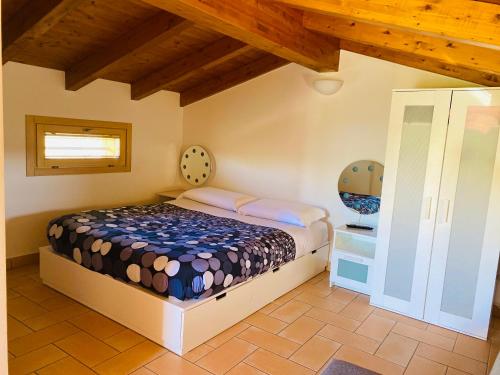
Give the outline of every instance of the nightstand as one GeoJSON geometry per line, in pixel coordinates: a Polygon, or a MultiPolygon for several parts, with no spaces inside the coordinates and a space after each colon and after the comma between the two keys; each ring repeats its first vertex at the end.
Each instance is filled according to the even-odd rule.
{"type": "Polygon", "coordinates": [[[334,243],[331,258],[330,286],[335,285],[362,293],[370,295],[376,244],[377,233],[376,229],[369,231],[349,228],[345,226],[336,227],[334,233],[334,243]]]}
{"type": "Polygon", "coordinates": [[[168,190],[163,192],[157,193],[157,194],[162,202],[164,202],[177,199],[180,195],[186,191],[185,189],[171,189],[173,190],[168,190]]]}

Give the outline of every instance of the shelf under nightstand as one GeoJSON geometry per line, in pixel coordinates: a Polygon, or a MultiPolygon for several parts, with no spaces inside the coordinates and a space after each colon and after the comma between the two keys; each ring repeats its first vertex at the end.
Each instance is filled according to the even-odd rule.
{"type": "Polygon", "coordinates": [[[344,225],[335,229],[334,238],[334,242],[331,259],[330,285],[334,285],[342,287],[366,294],[371,295],[371,285],[373,270],[373,262],[375,255],[375,251],[377,234],[376,229],[369,231],[349,228],[344,225]]]}

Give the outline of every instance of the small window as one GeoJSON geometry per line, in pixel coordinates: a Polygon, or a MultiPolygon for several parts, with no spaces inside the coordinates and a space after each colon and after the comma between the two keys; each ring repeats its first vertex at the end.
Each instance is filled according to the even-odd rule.
{"type": "Polygon", "coordinates": [[[36,116],[26,116],[27,157],[27,175],[31,176],[117,172],[126,172],[131,170],[131,124],[125,123],[84,120],[36,116]]]}

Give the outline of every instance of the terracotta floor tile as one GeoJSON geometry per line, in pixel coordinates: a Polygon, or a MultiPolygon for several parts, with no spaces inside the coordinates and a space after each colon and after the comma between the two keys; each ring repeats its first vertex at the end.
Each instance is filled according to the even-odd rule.
{"type": "MultiPolygon", "coordinates": [[[[175,374],[184,375],[210,375],[209,372],[174,354],[169,352],[156,359],[146,365],[146,369],[147,368],[151,370],[156,374],[161,375],[171,375],[175,374]]],[[[109,374],[113,374],[110,371],[109,374]]]]}
{"type": "Polygon", "coordinates": [[[206,344],[214,348],[218,347],[245,330],[251,326],[248,323],[240,322],[219,334],[205,343],[206,344]]]}
{"type": "Polygon", "coordinates": [[[445,328],[444,328],[430,324],[427,326],[427,330],[434,333],[439,334],[446,337],[453,339],[456,339],[458,335],[457,332],[452,331],[445,328]]]}
{"type": "Polygon", "coordinates": [[[325,286],[329,287],[329,280],[328,280],[330,275],[328,271],[325,271],[315,276],[304,283],[306,285],[313,285],[321,283],[324,287],[325,286]]]}
{"type": "Polygon", "coordinates": [[[378,341],[383,341],[387,335],[391,330],[395,324],[395,321],[384,317],[377,316],[372,314],[367,318],[355,332],[362,335],[366,336],[378,341]]]}
{"type": "Polygon", "coordinates": [[[52,289],[42,284],[40,285],[36,285],[34,286],[30,285],[26,286],[26,285],[14,288],[15,291],[34,302],[39,303],[50,298],[56,297],[61,295],[53,289],[52,289]]]}
{"type": "Polygon", "coordinates": [[[294,298],[296,296],[302,292],[301,290],[295,289],[294,289],[282,296],[273,301],[275,303],[279,305],[282,305],[288,302],[294,298]]]}
{"type": "Polygon", "coordinates": [[[314,372],[290,360],[288,360],[270,352],[262,349],[258,349],[245,360],[246,363],[268,374],[273,375],[313,375],[314,372]]]}
{"type": "Polygon", "coordinates": [[[49,298],[41,302],[38,304],[49,311],[60,309],[74,305],[78,304],[78,303],[70,298],[65,296],[61,294],[58,295],[50,298],[49,298]]]}
{"type": "Polygon", "coordinates": [[[306,312],[311,309],[311,305],[299,301],[293,300],[288,302],[282,306],[271,313],[270,316],[277,318],[287,323],[291,323],[306,312]]]}
{"type": "Polygon", "coordinates": [[[116,350],[90,335],[84,332],[79,332],[55,343],[60,348],[89,367],[92,367],[118,354],[116,350]]]}
{"type": "Polygon", "coordinates": [[[389,334],[377,351],[376,356],[380,357],[395,363],[402,366],[407,366],[416,349],[418,345],[418,341],[402,336],[398,335],[394,333],[389,333],[389,334]]]}
{"type": "Polygon", "coordinates": [[[394,375],[403,374],[405,368],[391,362],[370,354],[361,350],[350,347],[351,346],[344,345],[335,353],[334,357],[338,359],[353,363],[361,367],[386,375],[394,375]]]}
{"type": "Polygon", "coordinates": [[[329,300],[325,298],[312,294],[308,292],[305,292],[298,295],[293,299],[296,301],[300,301],[308,304],[312,306],[324,309],[330,311],[334,312],[338,312],[342,310],[345,306],[345,304],[333,300],[329,300]]]}
{"type": "Polygon", "coordinates": [[[138,369],[129,374],[130,375],[155,375],[155,373],[154,372],[150,370],[145,367],[142,367],[138,369]]]}
{"type": "Polygon", "coordinates": [[[24,321],[30,318],[36,317],[43,314],[47,311],[41,307],[37,304],[31,301],[23,296],[21,296],[16,298],[8,300],[7,303],[7,310],[8,314],[19,320],[24,321]]]}
{"type": "Polygon", "coordinates": [[[369,305],[369,298],[365,295],[360,294],[340,312],[341,315],[355,320],[364,321],[371,313],[375,308],[369,305]]]}
{"type": "Polygon", "coordinates": [[[11,299],[21,296],[20,294],[16,292],[12,289],[11,288],[7,288],[7,299],[11,299]]]}
{"type": "Polygon", "coordinates": [[[490,351],[488,359],[488,369],[487,373],[491,373],[490,372],[497,358],[500,351],[500,347],[495,345],[491,345],[490,351]]]}
{"type": "Polygon", "coordinates": [[[316,295],[319,297],[325,297],[329,295],[333,292],[335,288],[326,287],[323,285],[316,283],[312,283],[314,284],[309,284],[304,287],[303,290],[305,292],[316,295]]]}
{"type": "Polygon", "coordinates": [[[70,306],[43,313],[43,314],[36,317],[31,318],[24,320],[25,324],[31,328],[37,330],[45,328],[51,325],[65,321],[71,318],[76,317],[89,311],[87,307],[79,304],[75,304],[70,306]]]}
{"type": "Polygon", "coordinates": [[[283,337],[296,342],[300,344],[304,344],[307,341],[319,331],[325,324],[325,323],[309,317],[305,316],[301,316],[287,327],[280,332],[279,336],[283,337]]]}
{"type": "Polygon", "coordinates": [[[114,335],[126,329],[125,327],[102,315],[94,311],[90,311],[87,313],[71,319],[69,319],[70,322],[79,328],[102,340],[114,335]]]}
{"type": "Polygon", "coordinates": [[[40,375],[91,375],[96,373],[90,369],[71,357],[66,357],[36,372],[40,375]]]}
{"type": "Polygon", "coordinates": [[[417,355],[454,368],[476,375],[485,375],[487,367],[485,363],[460,355],[460,354],[447,351],[440,348],[423,343],[420,343],[416,351],[417,355]]]}
{"type": "Polygon", "coordinates": [[[195,362],[207,354],[214,350],[214,348],[205,344],[202,344],[183,355],[182,354],[182,358],[183,358],[190,361],[191,362],[195,362]]]}
{"type": "Polygon", "coordinates": [[[104,340],[104,342],[117,350],[121,352],[126,350],[146,340],[146,338],[135,332],[129,329],[125,329],[114,335],[104,340]]]}
{"type": "Polygon", "coordinates": [[[462,371],[449,367],[448,366],[446,373],[446,375],[468,375],[468,373],[462,371]]]}
{"type": "Polygon", "coordinates": [[[265,306],[261,309],[258,311],[260,312],[267,315],[271,313],[281,306],[280,304],[273,302],[271,302],[271,303],[265,306]]]}
{"type": "Polygon", "coordinates": [[[446,367],[442,364],[429,360],[425,358],[414,355],[409,364],[406,370],[405,375],[444,375],[446,372],[446,367]]]}
{"type": "Polygon", "coordinates": [[[468,357],[474,359],[484,362],[488,362],[488,358],[490,350],[490,343],[486,341],[475,338],[461,334],[459,334],[456,340],[455,345],[453,351],[468,357]]]}
{"type": "Polygon", "coordinates": [[[300,345],[292,341],[276,335],[267,332],[255,327],[251,327],[239,334],[238,337],[253,344],[270,351],[274,353],[284,357],[288,357],[300,347],[300,345]]]}
{"type": "Polygon", "coordinates": [[[14,278],[7,276],[7,287],[10,288],[16,288],[22,286],[31,286],[42,285],[42,283],[29,277],[23,276],[25,277],[14,277],[14,278]]]}
{"type": "Polygon", "coordinates": [[[9,361],[9,374],[11,375],[24,374],[32,372],[42,368],[68,355],[53,345],[49,345],[22,356],[16,358],[9,361]]]}
{"type": "Polygon", "coordinates": [[[206,355],[196,362],[197,365],[216,375],[225,373],[242,361],[258,347],[238,338],[234,338],[206,355]]]}
{"type": "Polygon", "coordinates": [[[78,329],[69,323],[63,322],[29,334],[9,342],[9,351],[17,357],[62,339],[79,331],[78,329]]]}
{"type": "Polygon", "coordinates": [[[148,340],[147,340],[127,350],[104,362],[94,368],[97,373],[110,375],[119,374],[127,374],[145,365],[154,360],[166,352],[166,349],[148,340]]]}
{"type": "MultiPolygon", "coordinates": [[[[9,311],[8,321],[9,359],[12,374],[36,372],[40,375],[59,374],[83,375],[92,373],[145,375],[178,374],[208,375],[212,374],[249,375],[313,374],[324,367],[333,356],[352,362],[383,374],[401,373],[408,364],[407,375],[443,375],[484,374],[487,367],[491,367],[498,353],[497,346],[439,327],[369,305],[369,297],[343,288],[329,287],[329,272],[323,272],[264,307],[256,313],[181,357],[169,352],[138,334],[42,284],[38,274],[38,265],[7,272],[9,311]]],[[[500,345],[500,318],[494,318],[490,332],[490,342],[500,345]]]]}
{"type": "Polygon", "coordinates": [[[318,332],[318,335],[322,336],[342,344],[348,345],[362,350],[374,355],[380,344],[378,341],[372,339],[331,325],[328,325],[318,332]]]}
{"type": "Polygon", "coordinates": [[[373,314],[397,321],[414,327],[417,328],[424,330],[429,326],[429,324],[425,322],[408,317],[386,310],[378,308],[373,309],[373,314]]]}
{"type": "Polygon", "coordinates": [[[491,329],[491,327],[488,334],[488,338],[490,342],[494,345],[500,346],[500,329],[491,329]]]}
{"type": "Polygon", "coordinates": [[[31,275],[35,274],[39,274],[39,264],[29,264],[31,265],[27,265],[18,267],[8,270],[7,275],[10,278],[15,278],[21,276],[31,275]]]}
{"type": "Polygon", "coordinates": [[[314,336],[292,355],[289,359],[313,370],[318,371],[340,347],[341,345],[338,343],[321,336],[314,336]]]}
{"type": "Polygon", "coordinates": [[[341,328],[351,331],[355,331],[361,324],[359,321],[348,318],[337,313],[334,313],[330,311],[321,309],[315,307],[305,313],[305,315],[332,325],[341,328]]]}
{"type": "Polygon", "coordinates": [[[25,336],[29,334],[33,331],[25,325],[16,319],[10,316],[7,316],[7,325],[8,337],[9,341],[25,336]]]}
{"type": "Polygon", "coordinates": [[[393,327],[393,332],[401,335],[406,336],[421,342],[425,343],[447,350],[452,351],[456,340],[425,330],[423,330],[398,322],[394,328],[393,327]]]}
{"type": "Polygon", "coordinates": [[[241,363],[240,363],[232,369],[226,374],[230,375],[266,375],[265,373],[243,362],[241,363]]]}
{"type": "Polygon", "coordinates": [[[245,319],[245,322],[269,332],[276,334],[288,325],[284,322],[278,319],[259,312],[256,312],[245,319]]]}
{"type": "Polygon", "coordinates": [[[347,289],[336,287],[331,294],[330,293],[326,299],[338,302],[345,304],[347,304],[354,300],[359,294],[359,293],[347,289]]]}

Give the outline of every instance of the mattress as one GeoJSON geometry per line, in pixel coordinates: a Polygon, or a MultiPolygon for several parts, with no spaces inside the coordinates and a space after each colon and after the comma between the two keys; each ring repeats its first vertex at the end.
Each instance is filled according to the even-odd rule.
{"type": "Polygon", "coordinates": [[[241,215],[235,212],[208,205],[191,200],[183,198],[167,202],[169,203],[184,208],[210,214],[216,216],[230,218],[247,223],[279,229],[289,234],[294,240],[296,249],[295,258],[296,259],[317,249],[325,245],[328,241],[328,226],[326,222],[322,221],[315,222],[307,228],[271,220],[241,215]]]}
{"type": "Polygon", "coordinates": [[[313,249],[313,234],[319,227],[312,230],[288,225],[265,220],[239,216],[234,213],[183,199],[170,203],[88,211],[62,216],[51,221],[46,231],[50,244],[56,252],[64,254],[88,269],[146,288],[164,296],[171,296],[181,300],[207,297],[288,262],[313,249]]]}

